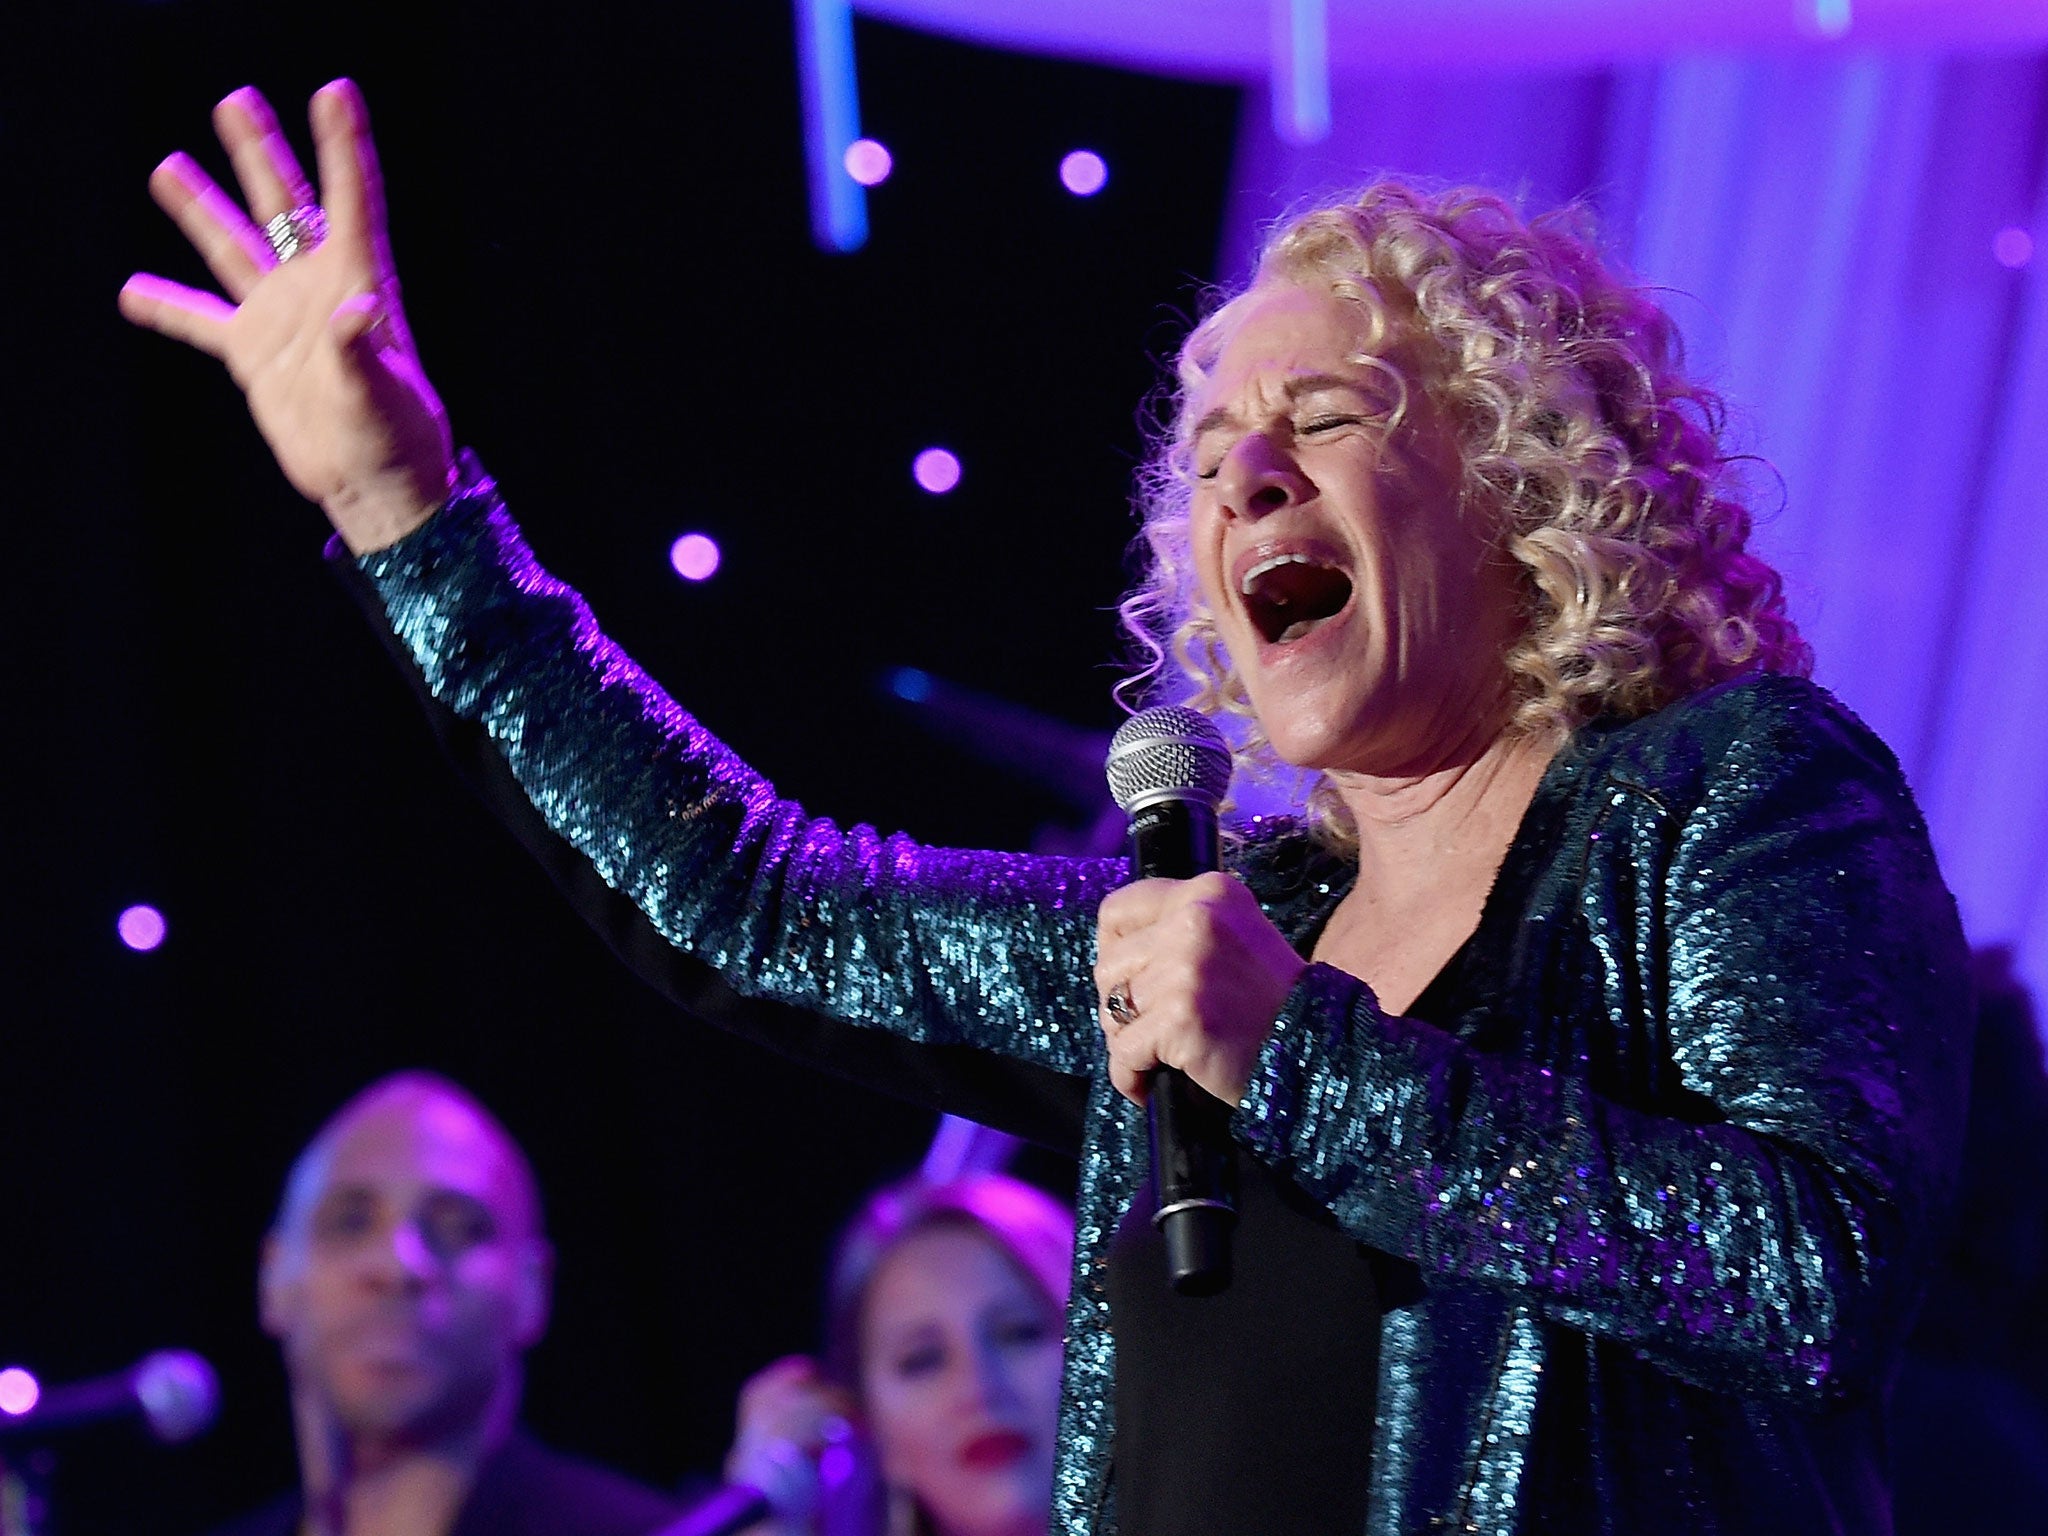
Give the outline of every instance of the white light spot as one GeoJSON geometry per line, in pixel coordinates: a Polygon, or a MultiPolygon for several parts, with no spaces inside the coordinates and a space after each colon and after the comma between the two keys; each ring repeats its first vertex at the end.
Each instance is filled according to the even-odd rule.
{"type": "Polygon", "coordinates": [[[893,170],[893,159],[887,147],[874,139],[864,138],[853,141],[843,155],[843,167],[854,181],[865,187],[873,187],[885,181],[893,170]]]}
{"type": "Polygon", "coordinates": [[[117,920],[117,932],[122,942],[131,949],[140,952],[152,951],[163,943],[167,935],[167,922],[161,913],[152,906],[139,904],[122,911],[117,920]]]}
{"type": "Polygon", "coordinates": [[[917,484],[928,493],[937,495],[949,493],[960,483],[962,467],[958,457],[945,448],[931,447],[919,453],[913,463],[913,475],[917,484]]]}
{"type": "Polygon", "coordinates": [[[2031,261],[2034,253],[2034,240],[2026,229],[2016,226],[2010,226],[1999,231],[1991,243],[1995,259],[2004,267],[2014,270],[2025,268],[2031,261]]]}
{"type": "Polygon", "coordinates": [[[1065,155],[1060,166],[1060,180],[1069,192],[1080,197],[1090,197],[1100,192],[1107,183],[1108,169],[1102,157],[1093,151],[1081,149],[1065,155]]]}
{"type": "Polygon", "coordinates": [[[686,533],[675,540],[670,549],[670,563],[679,576],[694,583],[709,579],[718,570],[721,560],[721,553],[715,541],[703,533],[686,533]]]}
{"type": "Polygon", "coordinates": [[[26,1414],[34,1408],[40,1397],[40,1387],[35,1377],[28,1370],[18,1367],[10,1367],[0,1371],[0,1413],[16,1416],[26,1414]]]}

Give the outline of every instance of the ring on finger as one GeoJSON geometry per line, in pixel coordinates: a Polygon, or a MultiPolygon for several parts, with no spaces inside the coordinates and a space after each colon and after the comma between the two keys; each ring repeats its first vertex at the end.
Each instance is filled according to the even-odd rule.
{"type": "Polygon", "coordinates": [[[318,203],[307,201],[273,217],[263,226],[263,234],[280,264],[318,247],[326,237],[328,229],[327,216],[318,203]]]}
{"type": "Polygon", "coordinates": [[[1104,1006],[1114,1024],[1120,1027],[1127,1025],[1136,1019],[1139,1011],[1132,998],[1128,981],[1116,983],[1104,1000],[1104,1006]]]}

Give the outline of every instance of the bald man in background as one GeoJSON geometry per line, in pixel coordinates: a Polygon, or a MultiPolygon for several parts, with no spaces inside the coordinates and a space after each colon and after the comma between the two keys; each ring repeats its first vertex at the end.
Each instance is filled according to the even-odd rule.
{"type": "Polygon", "coordinates": [[[643,1536],[674,1519],[677,1509],[660,1494],[608,1471],[552,1452],[518,1430],[523,1354],[546,1330],[553,1267],[533,1173],[522,1151],[492,1115],[455,1083],[424,1073],[404,1073],[375,1082],[338,1111],[296,1161],[260,1261],[261,1324],[281,1344],[290,1385],[301,1475],[301,1490],[222,1530],[218,1536],[643,1536]]]}

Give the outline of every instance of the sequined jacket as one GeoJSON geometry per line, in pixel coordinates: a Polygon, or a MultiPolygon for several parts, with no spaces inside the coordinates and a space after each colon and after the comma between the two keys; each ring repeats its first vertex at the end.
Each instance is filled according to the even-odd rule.
{"type": "MultiPolygon", "coordinates": [[[[1384,1320],[1371,1536],[1419,1532],[1880,1532],[1890,1529],[1879,1417],[1884,1384],[1916,1303],[1957,1166],[1968,1040],[1964,945],[1917,812],[1887,749],[1817,687],[1777,677],[1723,686],[1637,722],[1584,727],[1552,761],[1507,855],[1465,956],[1469,1006],[1448,1030],[1384,1015],[1364,982],[1314,963],[1287,1000],[1232,1123],[1241,1146],[1294,1179],[1359,1240],[1418,1266],[1426,1294],[1384,1320]]],[[[937,849],[809,817],[704,730],[601,633],[580,597],[541,570],[473,461],[462,493],[420,532],[347,573],[425,696],[451,752],[622,953],[689,1009],[856,1078],[1051,1140],[1081,1131],[1078,1237],[1056,1484],[1056,1527],[1067,1536],[1116,1531],[1110,1465],[1113,1353],[1103,1281],[1108,1238],[1145,1173],[1143,1119],[1107,1086],[1090,978],[1097,902],[1124,877],[1122,864],[937,849]]],[[[1353,875],[1285,822],[1248,827],[1236,866],[1282,931],[1306,946],[1353,875]]]]}

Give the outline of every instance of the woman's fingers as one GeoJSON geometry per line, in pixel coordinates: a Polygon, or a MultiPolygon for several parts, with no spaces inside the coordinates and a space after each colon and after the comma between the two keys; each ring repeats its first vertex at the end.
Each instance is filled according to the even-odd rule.
{"type": "Polygon", "coordinates": [[[150,274],[135,274],[123,286],[119,299],[120,311],[127,320],[194,347],[217,358],[224,358],[227,344],[227,329],[235,314],[235,308],[217,296],[150,274]]]}
{"type": "Polygon", "coordinates": [[[1141,1018],[1113,1029],[1106,1036],[1106,1051],[1112,1085],[1118,1093],[1136,1103],[1143,1104],[1148,1099],[1152,1071],[1160,1064],[1157,1028],[1141,1018]]]}
{"type": "Polygon", "coordinates": [[[239,302],[277,262],[267,242],[240,207],[190,157],[179,151],[166,158],[152,173],[149,184],[153,199],[174,221],[231,297],[239,302]]]}
{"type": "Polygon", "coordinates": [[[816,1361],[799,1356],[777,1361],[754,1375],[741,1390],[738,1411],[738,1432],[742,1441],[750,1437],[787,1440],[815,1452],[852,1409],[845,1393],[826,1382],[816,1361]]]}
{"type": "Polygon", "coordinates": [[[1105,897],[1098,912],[1098,929],[1104,940],[1149,928],[1162,914],[1185,898],[1187,882],[1153,878],[1134,881],[1115,890],[1105,897]]]}
{"type": "Polygon", "coordinates": [[[252,87],[242,87],[217,104],[212,118],[220,141],[229,154],[254,224],[259,227],[273,218],[313,200],[312,190],[266,99],[252,87]]]}
{"type": "Polygon", "coordinates": [[[381,173],[363,95],[352,80],[341,79],[321,88],[313,97],[310,113],[330,238],[349,241],[380,282],[390,279],[391,267],[381,173]]]}
{"type": "Polygon", "coordinates": [[[1161,1063],[1179,1068],[1218,1099],[1230,1104],[1241,1097],[1258,1053],[1305,961],[1273,926],[1246,887],[1229,875],[1211,872],[1185,881],[1144,881],[1125,887],[1105,899],[1099,913],[1095,978],[1112,1082],[1124,1096],[1143,1101],[1145,1073],[1161,1063]]]}
{"type": "Polygon", "coordinates": [[[330,318],[329,327],[336,344],[348,354],[363,349],[373,355],[379,344],[378,330],[388,322],[388,313],[381,295],[373,293],[361,293],[352,296],[337,307],[330,318]]]}

